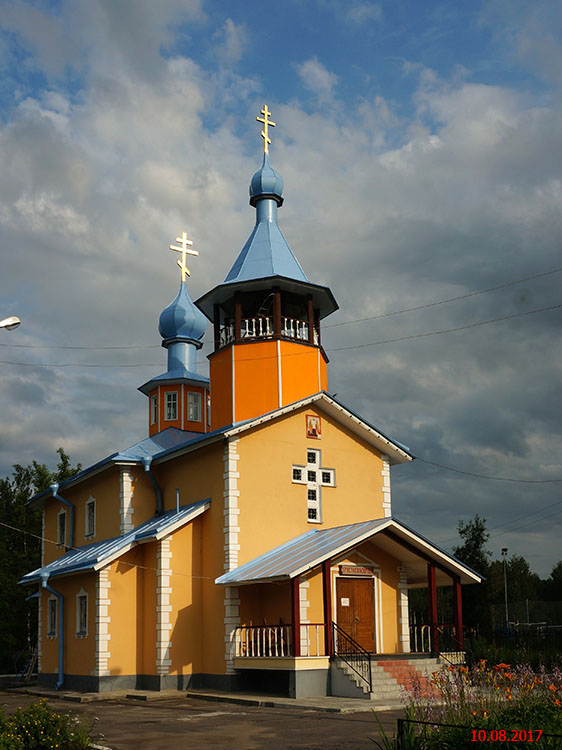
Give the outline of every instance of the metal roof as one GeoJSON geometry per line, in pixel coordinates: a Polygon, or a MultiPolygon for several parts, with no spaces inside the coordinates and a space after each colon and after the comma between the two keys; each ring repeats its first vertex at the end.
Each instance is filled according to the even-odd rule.
{"type": "Polygon", "coordinates": [[[122,536],[94,543],[70,550],[63,556],[43,567],[26,574],[19,583],[28,583],[41,580],[41,574],[48,573],[49,577],[69,574],[87,570],[97,570],[124,554],[135,545],[153,539],[158,539],[167,534],[171,533],[191,521],[210,507],[211,499],[205,499],[189,505],[181,507],[178,511],[174,509],[153,518],[122,536]]]}
{"type": "MultiPolygon", "coordinates": [[[[389,456],[391,464],[412,460],[414,457],[404,445],[389,438],[383,433],[332,396],[322,391],[254,418],[227,425],[207,433],[188,432],[171,427],[141,441],[122,451],[114,453],[66,480],[60,482],[59,493],[98,472],[120,463],[141,463],[145,457],[150,457],[156,463],[173,457],[183,451],[197,450],[200,445],[205,445],[223,437],[229,437],[262,424],[300,408],[318,402],[319,407],[329,415],[373,445],[379,450],[389,456]]],[[[49,489],[45,489],[30,499],[27,503],[36,504],[49,498],[52,494],[49,489]]]]}
{"type": "Polygon", "coordinates": [[[482,578],[471,569],[394,518],[388,517],[326,529],[314,529],[294,538],[227,573],[216,579],[215,583],[234,585],[293,578],[344,552],[354,546],[387,529],[401,533],[406,543],[418,546],[425,556],[431,556],[442,566],[450,567],[451,571],[457,573],[464,572],[465,582],[478,582],[482,578]]]}

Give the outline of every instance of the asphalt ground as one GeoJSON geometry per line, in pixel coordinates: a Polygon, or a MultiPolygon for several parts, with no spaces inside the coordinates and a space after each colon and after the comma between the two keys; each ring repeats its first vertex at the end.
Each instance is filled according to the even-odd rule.
{"type": "MultiPolygon", "coordinates": [[[[140,701],[121,699],[72,704],[59,699],[46,699],[54,710],[79,716],[91,727],[91,737],[95,743],[114,750],[199,750],[206,748],[237,750],[321,750],[328,748],[346,750],[377,747],[371,738],[380,738],[374,712],[340,713],[285,707],[270,708],[252,705],[243,705],[185,697],[180,697],[156,701],[140,701]]],[[[0,691],[0,703],[8,714],[29,702],[40,700],[37,696],[0,691]]],[[[391,736],[395,731],[397,718],[404,714],[401,710],[377,712],[382,725],[391,736]]]]}

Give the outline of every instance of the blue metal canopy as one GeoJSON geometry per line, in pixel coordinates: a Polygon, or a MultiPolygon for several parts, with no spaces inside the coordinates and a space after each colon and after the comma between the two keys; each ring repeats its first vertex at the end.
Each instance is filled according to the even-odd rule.
{"type": "Polygon", "coordinates": [[[89,570],[97,570],[128,551],[134,545],[158,538],[179,528],[192,520],[210,507],[211,499],[206,499],[175,510],[171,510],[153,518],[124,535],[111,539],[94,543],[70,550],[66,554],[54,561],[25,575],[19,583],[29,583],[41,580],[41,574],[47,573],[48,577],[64,575],[89,570]]]}

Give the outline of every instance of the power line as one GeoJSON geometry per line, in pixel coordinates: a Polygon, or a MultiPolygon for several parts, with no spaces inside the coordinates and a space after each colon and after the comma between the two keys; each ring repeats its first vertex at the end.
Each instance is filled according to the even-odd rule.
{"type": "Polygon", "coordinates": [[[558,268],[550,271],[544,272],[514,281],[503,283],[493,287],[442,300],[413,307],[392,311],[363,318],[350,320],[324,326],[324,330],[349,324],[374,320],[396,315],[429,308],[472,297],[484,294],[502,289],[532,280],[561,272],[562,268],[558,268]]]}
{"type": "MultiPolygon", "coordinates": [[[[494,318],[458,327],[427,332],[373,342],[334,348],[326,348],[325,351],[330,352],[344,351],[369,347],[392,343],[472,329],[488,324],[504,321],[561,308],[562,303],[546,307],[494,318]]],[[[5,364],[17,366],[40,367],[53,367],[111,368],[161,367],[162,363],[112,364],[72,363],[60,364],[28,363],[0,360],[0,364],[5,364]]],[[[263,357],[241,358],[237,361],[241,362],[260,361],[270,359],[276,359],[278,354],[263,357]]],[[[308,355],[309,351],[282,354],[281,357],[290,357],[308,355]]],[[[196,364],[204,363],[200,360],[196,364]]],[[[261,339],[256,339],[257,343],[261,339]]]]}
{"type": "Polygon", "coordinates": [[[460,474],[478,478],[496,481],[501,481],[526,484],[539,484],[558,483],[562,482],[562,478],[558,479],[533,480],[529,479],[518,479],[506,477],[501,477],[481,474],[460,469],[444,465],[440,463],[424,459],[416,456],[416,460],[445,470],[460,474]]]}
{"type": "MultiPolygon", "coordinates": [[[[557,501],[535,511],[513,518],[510,520],[486,529],[487,532],[495,530],[527,518],[533,515],[540,514],[549,509],[562,504],[562,501],[557,501]]],[[[452,542],[458,541],[457,537],[438,542],[441,544],[448,544],[452,542]]],[[[517,529],[511,529],[491,537],[489,538],[493,538],[517,529]]],[[[542,516],[541,518],[535,519],[531,522],[529,524],[543,520],[542,516]]],[[[551,515],[555,515],[562,512],[562,510],[560,510],[551,515]]],[[[549,516],[543,517],[545,518],[551,517],[549,516]]]]}
{"type": "MultiPolygon", "coordinates": [[[[499,290],[540,278],[562,272],[562,267],[513,281],[507,282],[482,290],[471,292],[458,296],[413,307],[400,309],[358,319],[354,319],[324,326],[324,330],[351,324],[379,319],[438,306],[452,302],[477,296],[499,290]]],[[[160,345],[89,346],[67,345],[56,345],[0,343],[2,347],[26,348],[31,349],[70,350],[127,350],[160,348],[160,345]]]]}
{"type": "MultiPolygon", "coordinates": [[[[20,528],[11,525],[4,522],[0,521],[0,525],[8,529],[30,536],[39,540],[56,546],[61,546],[53,540],[20,528]]],[[[153,567],[132,563],[120,559],[120,564],[121,564],[134,568],[151,571],[158,573],[158,569],[153,567]]],[[[215,580],[214,577],[206,576],[199,576],[191,575],[177,571],[175,571],[170,575],[174,575],[192,579],[215,580]]],[[[82,551],[83,548],[65,545],[66,551],[82,551]]]]}
{"type": "Polygon", "coordinates": [[[392,343],[425,337],[449,333],[465,330],[496,322],[503,321],[561,308],[562,304],[558,304],[546,307],[514,314],[481,321],[463,326],[435,331],[416,334],[373,342],[334,348],[326,350],[331,352],[363,348],[384,344],[392,343]]]}

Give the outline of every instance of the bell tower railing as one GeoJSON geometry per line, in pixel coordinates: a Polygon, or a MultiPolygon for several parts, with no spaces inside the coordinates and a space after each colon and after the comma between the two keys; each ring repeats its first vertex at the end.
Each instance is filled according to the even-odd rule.
{"type": "MultiPolygon", "coordinates": [[[[273,316],[258,316],[249,318],[241,318],[240,325],[240,340],[245,341],[250,340],[269,339],[275,336],[273,316]]],[[[280,337],[299,341],[310,342],[308,321],[281,315],[281,324],[280,337]]],[[[220,327],[220,346],[222,347],[236,341],[235,328],[235,322],[230,322],[220,327]]],[[[320,343],[317,327],[313,326],[313,342],[316,346],[320,343]]]]}

